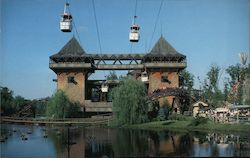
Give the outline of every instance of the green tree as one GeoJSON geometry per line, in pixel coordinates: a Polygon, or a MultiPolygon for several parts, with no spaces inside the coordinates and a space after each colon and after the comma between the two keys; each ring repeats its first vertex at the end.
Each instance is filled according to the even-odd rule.
{"type": "Polygon", "coordinates": [[[148,107],[146,103],[146,97],[145,99],[146,92],[146,88],[144,84],[140,81],[137,80],[132,77],[127,77],[122,80],[120,85],[112,90],[113,104],[113,109],[115,120],[117,125],[132,124],[140,123],[145,122],[148,120],[147,114],[148,110],[148,107]]]}
{"type": "Polygon", "coordinates": [[[212,90],[213,92],[214,90],[214,92],[218,90],[218,86],[219,78],[220,67],[216,65],[212,65],[210,68],[209,72],[207,73],[207,77],[209,82],[209,86],[211,86],[212,90]]]}
{"type": "Polygon", "coordinates": [[[5,115],[9,115],[13,113],[14,113],[13,104],[13,91],[10,90],[6,87],[2,87],[0,88],[1,98],[0,102],[1,104],[1,114],[5,115]]]}
{"type": "Polygon", "coordinates": [[[228,82],[224,82],[224,101],[227,101],[229,93],[229,83],[228,82]]]}
{"type": "Polygon", "coordinates": [[[64,118],[69,117],[70,104],[71,104],[66,96],[63,91],[59,90],[51,97],[51,98],[48,103],[48,104],[46,108],[46,115],[47,117],[58,118],[64,118]]]}
{"type": "Polygon", "coordinates": [[[218,87],[219,78],[220,68],[216,65],[212,65],[210,68],[209,72],[207,73],[207,77],[204,81],[203,88],[203,95],[206,99],[209,104],[214,107],[218,107],[223,100],[224,97],[222,92],[221,91],[218,87]]]}
{"type": "Polygon", "coordinates": [[[108,74],[106,78],[108,79],[106,80],[117,80],[118,78],[115,72],[116,71],[109,71],[109,76],[108,74]]]}
{"type": "Polygon", "coordinates": [[[194,75],[187,71],[188,70],[184,70],[180,72],[180,86],[181,86],[187,89],[189,93],[190,93],[193,87],[194,83],[194,75]]]}
{"type": "Polygon", "coordinates": [[[44,116],[46,115],[46,109],[48,102],[49,101],[41,100],[35,100],[34,102],[35,112],[37,115],[44,116]]]}
{"type": "Polygon", "coordinates": [[[157,119],[161,121],[166,120],[168,117],[170,109],[170,105],[168,101],[165,99],[163,102],[162,108],[161,106],[160,109],[159,108],[157,119]]]}
{"type": "MultiPolygon", "coordinates": [[[[229,84],[231,90],[234,85],[238,82],[240,82],[240,84],[236,92],[236,97],[233,101],[239,104],[242,104],[243,92],[243,84],[246,78],[247,74],[249,74],[250,70],[250,64],[247,65],[249,66],[244,66],[244,67],[239,64],[235,64],[237,65],[232,65],[227,68],[226,71],[226,72],[229,76],[228,84],[229,84]]],[[[230,101],[232,101],[231,99],[230,101]]]]}
{"type": "Polygon", "coordinates": [[[230,85],[230,87],[233,87],[234,84],[240,80],[241,72],[242,72],[240,64],[235,64],[237,65],[233,65],[229,66],[226,70],[226,73],[230,76],[230,80],[228,81],[230,85]]]}
{"type": "MultiPolygon", "coordinates": [[[[180,86],[185,88],[186,89],[190,96],[194,96],[196,95],[194,89],[193,91],[194,81],[194,75],[187,71],[188,70],[184,70],[180,72],[179,80],[180,86]]],[[[190,107],[190,103],[191,104],[189,99],[184,99],[184,98],[179,101],[183,102],[181,104],[181,112],[185,112],[183,111],[188,110],[188,107],[190,107]]]]}
{"type": "Polygon", "coordinates": [[[250,98],[246,99],[245,103],[246,105],[250,105],[250,98]]]}
{"type": "Polygon", "coordinates": [[[27,100],[21,96],[16,96],[13,100],[13,104],[12,105],[14,110],[15,108],[15,111],[17,111],[21,110],[24,106],[28,104],[28,100],[27,100]]]}

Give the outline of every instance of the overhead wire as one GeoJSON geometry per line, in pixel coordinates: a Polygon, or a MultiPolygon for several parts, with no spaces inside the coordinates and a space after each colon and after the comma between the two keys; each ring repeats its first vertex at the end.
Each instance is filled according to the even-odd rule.
{"type": "Polygon", "coordinates": [[[164,0],[161,0],[160,7],[159,7],[156,19],[153,31],[150,41],[149,45],[150,43],[149,48],[150,50],[150,46],[152,45],[152,42],[155,32],[159,18],[161,10],[164,0]]]}
{"type": "MultiPolygon", "coordinates": [[[[76,33],[78,39],[81,45],[82,45],[82,43],[77,29],[76,25],[74,21],[74,18],[72,18],[72,21],[74,29],[76,33]]],[[[70,8],[68,5],[68,10],[70,15],[72,15],[71,12],[70,8]]],[[[66,0],[66,4],[69,4],[67,0],[66,0]]],[[[74,30],[73,32],[73,37],[74,35],[74,30]]]]}
{"type": "MultiPolygon", "coordinates": [[[[102,54],[102,48],[100,36],[98,23],[97,20],[96,10],[95,6],[95,2],[96,1],[92,0],[92,4],[94,13],[94,17],[96,28],[98,40],[100,54],[102,54]]],[[[104,77],[106,77],[106,75],[105,70],[103,71],[104,77]]]]}
{"type": "MultiPolygon", "coordinates": [[[[137,0],[135,2],[135,3],[134,17],[132,18],[134,18],[133,21],[135,24],[135,19],[137,16],[137,0]]],[[[131,41],[130,48],[130,53],[132,53],[133,45],[133,43],[131,41]]]]}
{"type": "Polygon", "coordinates": [[[92,0],[93,9],[94,13],[94,17],[96,26],[97,33],[99,46],[99,50],[102,55],[102,49],[100,37],[98,24],[97,20],[96,11],[95,4],[94,0],[92,0]]]}
{"type": "Polygon", "coordinates": [[[135,17],[137,14],[137,0],[136,0],[135,4],[135,8],[134,15],[135,17]]]}
{"type": "Polygon", "coordinates": [[[131,41],[130,48],[130,53],[132,53],[133,43],[131,41]]]}
{"type": "MultiPolygon", "coordinates": [[[[76,25],[74,21],[74,18],[72,21],[73,23],[73,27],[76,29],[74,29],[76,33],[78,39],[82,46],[82,43],[77,29],[76,25]]],[[[74,32],[73,33],[74,35],[74,32]]]]}

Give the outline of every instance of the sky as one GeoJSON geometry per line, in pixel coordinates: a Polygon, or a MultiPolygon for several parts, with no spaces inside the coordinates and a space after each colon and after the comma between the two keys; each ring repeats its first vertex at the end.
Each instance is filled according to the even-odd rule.
{"type": "MultiPolygon", "coordinates": [[[[5,86],[14,91],[14,95],[20,95],[28,99],[36,99],[51,96],[56,90],[56,83],[51,80],[56,78],[56,74],[49,68],[49,56],[59,52],[62,47],[74,36],[77,38],[84,50],[88,53],[148,53],[161,35],[179,52],[187,56],[187,70],[195,76],[195,87],[199,87],[198,76],[203,81],[210,66],[215,63],[224,70],[230,65],[234,65],[239,62],[238,53],[243,52],[249,54],[250,50],[250,0],[164,0],[161,9],[157,22],[157,15],[159,11],[161,0],[137,0],[137,6],[136,13],[137,17],[136,22],[140,27],[140,41],[132,46],[132,50],[128,37],[129,29],[135,12],[136,0],[94,0],[97,22],[99,27],[100,40],[102,51],[100,50],[94,16],[93,5],[92,0],[67,0],[70,4],[70,10],[74,20],[75,25],[73,33],[64,33],[60,31],[59,26],[60,16],[63,12],[65,0],[0,0],[0,72],[0,86],[5,86]]],[[[109,72],[99,72],[91,75],[91,79],[100,79],[109,72]]],[[[225,71],[223,71],[219,82],[222,83],[225,76],[225,71]]],[[[127,72],[117,72],[118,76],[127,72]]]]}

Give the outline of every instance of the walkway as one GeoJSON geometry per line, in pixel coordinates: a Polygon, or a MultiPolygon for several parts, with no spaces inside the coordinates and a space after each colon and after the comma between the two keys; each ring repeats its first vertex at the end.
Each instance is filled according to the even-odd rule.
{"type": "Polygon", "coordinates": [[[23,123],[40,124],[102,124],[107,123],[112,120],[112,117],[110,116],[102,116],[104,117],[86,118],[76,118],[58,119],[52,119],[34,118],[30,118],[12,117],[1,117],[1,122],[6,122],[19,123],[23,123]]]}

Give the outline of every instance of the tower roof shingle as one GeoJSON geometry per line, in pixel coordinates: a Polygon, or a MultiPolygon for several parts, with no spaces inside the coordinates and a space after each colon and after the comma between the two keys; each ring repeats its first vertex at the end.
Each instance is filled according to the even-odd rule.
{"type": "Polygon", "coordinates": [[[52,58],[55,57],[81,57],[85,55],[86,55],[86,53],[83,48],[82,48],[78,42],[75,38],[76,37],[72,37],[70,41],[61,49],[58,53],[51,56],[52,58]]]}
{"type": "Polygon", "coordinates": [[[186,56],[178,52],[167,42],[163,36],[161,36],[159,40],[157,42],[152,49],[145,57],[172,57],[185,58],[186,56]]]}

